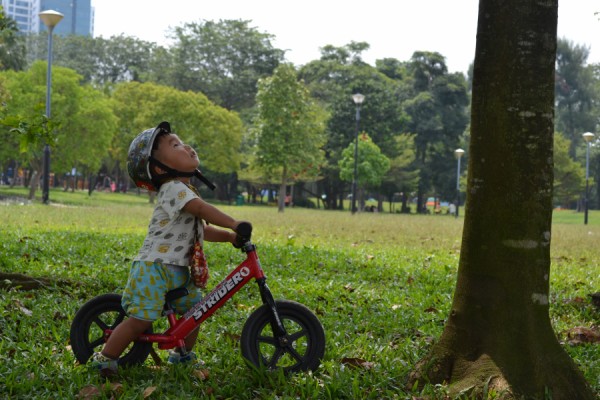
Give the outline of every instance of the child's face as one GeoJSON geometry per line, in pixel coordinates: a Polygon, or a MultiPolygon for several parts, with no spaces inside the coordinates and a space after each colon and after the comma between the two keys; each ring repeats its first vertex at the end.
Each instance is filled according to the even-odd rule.
{"type": "Polygon", "coordinates": [[[176,134],[169,134],[158,137],[158,146],[153,155],[157,159],[164,164],[176,170],[184,172],[193,172],[198,166],[199,162],[197,154],[190,146],[183,143],[176,134]]]}

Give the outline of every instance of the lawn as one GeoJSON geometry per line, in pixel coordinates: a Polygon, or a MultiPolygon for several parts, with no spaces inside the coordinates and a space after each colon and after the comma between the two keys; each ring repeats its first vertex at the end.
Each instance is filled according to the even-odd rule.
{"type": "MultiPolygon", "coordinates": [[[[129,263],[141,244],[152,208],[145,196],[99,193],[88,196],[86,192],[51,192],[52,205],[10,203],[0,206],[0,271],[52,278],[60,282],[35,291],[0,290],[0,398],[59,399],[83,398],[86,393],[99,393],[99,398],[139,399],[144,398],[288,399],[295,398],[332,399],[444,398],[445,387],[428,385],[421,391],[404,387],[407,374],[441,333],[451,302],[460,252],[462,217],[363,213],[351,216],[349,212],[291,209],[279,214],[275,208],[262,206],[221,206],[226,213],[252,222],[261,260],[275,297],[299,301],[316,312],[324,326],[327,338],[326,357],[317,373],[288,376],[256,372],[247,367],[240,354],[238,340],[246,316],[261,303],[255,286],[246,287],[202,327],[196,352],[206,364],[207,378],[187,368],[158,366],[150,359],[143,366],[126,370],[109,384],[83,366],[77,366],[68,343],[70,320],[83,303],[97,294],[121,291],[126,279],[129,263]]],[[[598,326],[599,313],[590,303],[588,294],[600,291],[600,222],[600,212],[590,212],[590,225],[583,226],[583,214],[561,211],[553,226],[551,290],[551,320],[557,335],[583,372],[596,393],[600,395],[600,350],[598,344],[572,345],[567,333],[573,328],[598,326]]],[[[225,244],[209,244],[208,253],[212,282],[218,282],[243,256],[225,244]]]]}

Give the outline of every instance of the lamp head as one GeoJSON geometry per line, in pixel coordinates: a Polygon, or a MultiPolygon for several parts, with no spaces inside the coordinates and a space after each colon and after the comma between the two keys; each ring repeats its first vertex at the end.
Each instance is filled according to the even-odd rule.
{"type": "Polygon", "coordinates": [[[454,151],[454,153],[456,158],[459,159],[462,157],[465,152],[463,149],[459,148],[454,151]]]}
{"type": "Polygon", "coordinates": [[[39,13],[39,16],[44,24],[50,29],[54,28],[63,18],[65,16],[61,13],[53,10],[46,10],[39,13]]]}
{"type": "Polygon", "coordinates": [[[587,132],[582,135],[585,142],[590,143],[588,142],[592,141],[595,136],[594,134],[590,132],[587,132]]]}
{"type": "Polygon", "coordinates": [[[365,98],[365,96],[359,93],[357,93],[352,95],[353,100],[356,105],[361,105],[363,102],[365,98]]]}

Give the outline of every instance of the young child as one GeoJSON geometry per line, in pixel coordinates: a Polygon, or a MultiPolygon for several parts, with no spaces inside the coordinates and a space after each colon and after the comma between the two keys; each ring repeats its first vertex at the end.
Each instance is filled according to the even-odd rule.
{"type": "MultiPolygon", "coordinates": [[[[189,146],[184,144],[176,134],[172,133],[168,122],[161,122],[156,128],[145,130],[132,141],[129,149],[127,167],[130,176],[138,187],[158,192],[157,201],[144,242],[131,267],[128,280],[123,294],[122,305],[129,317],[117,326],[100,353],[93,354],[91,364],[101,370],[102,375],[111,375],[117,371],[118,359],[127,346],[139,335],[151,327],[153,321],[159,318],[163,309],[165,294],[170,290],[186,285],[190,294],[174,301],[176,312],[184,313],[202,298],[202,294],[191,282],[189,270],[191,250],[196,239],[217,242],[230,242],[236,246],[236,228],[239,222],[201,199],[195,188],[190,185],[190,179],[194,175],[199,162],[196,152],[189,146]],[[233,230],[229,231],[216,228],[215,225],[233,230]],[[203,220],[210,224],[204,227],[203,220]]],[[[183,357],[176,351],[171,351],[169,362],[186,362],[195,359],[194,353],[190,352],[183,357]]],[[[186,338],[186,350],[191,351],[198,334],[197,329],[186,338]]]]}

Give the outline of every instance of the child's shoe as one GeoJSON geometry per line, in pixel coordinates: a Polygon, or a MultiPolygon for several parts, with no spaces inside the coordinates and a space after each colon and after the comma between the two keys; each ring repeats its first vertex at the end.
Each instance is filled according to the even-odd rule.
{"type": "Polygon", "coordinates": [[[168,358],[167,363],[172,364],[181,364],[192,365],[195,369],[204,365],[203,361],[198,359],[195,353],[191,351],[187,352],[183,357],[179,352],[175,350],[170,350],[168,358]]]}
{"type": "Polygon", "coordinates": [[[112,376],[117,374],[118,366],[118,361],[104,356],[101,352],[97,352],[93,354],[89,363],[90,367],[94,368],[99,370],[101,376],[106,377],[112,376]]]}
{"type": "Polygon", "coordinates": [[[179,352],[175,350],[170,350],[167,362],[170,364],[189,363],[194,361],[198,358],[197,357],[195,353],[191,351],[187,352],[186,355],[182,356],[179,352]]]}

